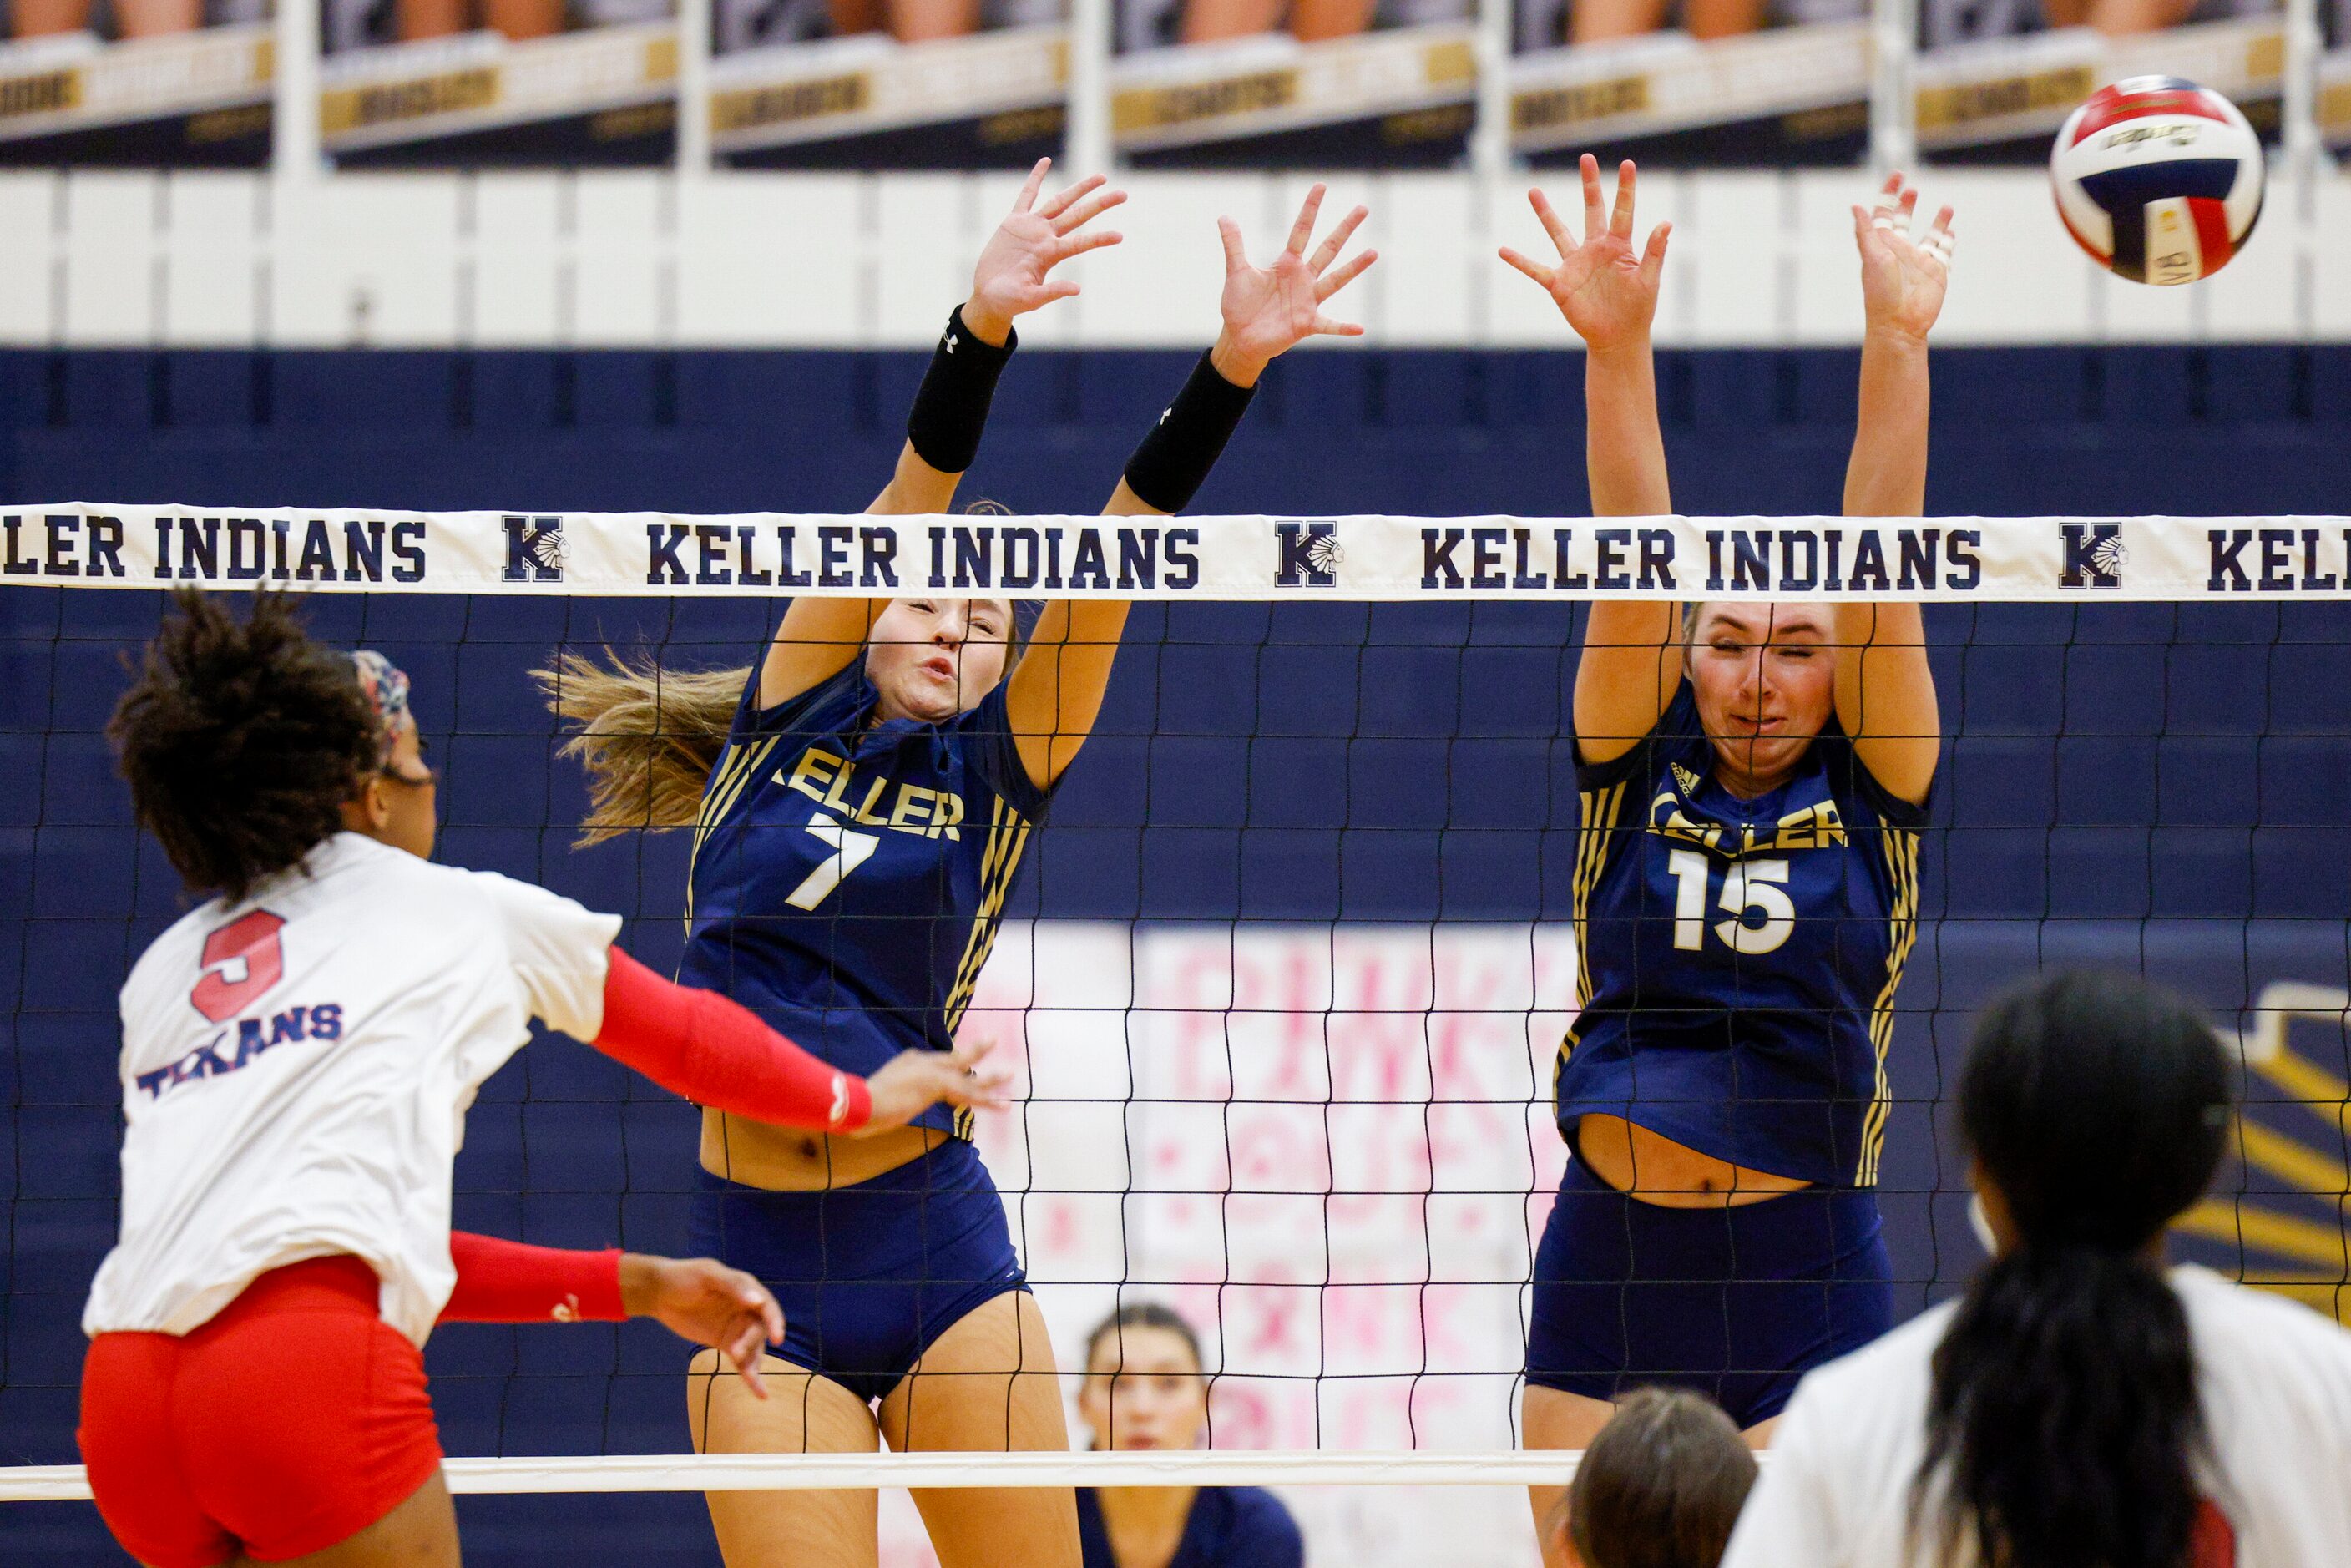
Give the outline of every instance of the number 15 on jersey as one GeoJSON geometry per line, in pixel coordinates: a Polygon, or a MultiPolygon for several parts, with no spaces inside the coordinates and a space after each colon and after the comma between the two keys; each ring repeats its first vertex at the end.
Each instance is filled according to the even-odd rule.
{"type": "MultiPolygon", "coordinates": [[[[1794,927],[1795,907],[1783,886],[1790,875],[1790,862],[1785,858],[1734,860],[1725,864],[1715,905],[1729,916],[1713,923],[1712,931],[1721,943],[1744,956],[1773,953],[1787,941],[1794,927]]],[[[1712,867],[1708,857],[1694,850],[1677,849],[1669,852],[1667,867],[1676,883],[1674,945],[1677,950],[1698,951],[1705,946],[1708,887],[1712,867]]]]}

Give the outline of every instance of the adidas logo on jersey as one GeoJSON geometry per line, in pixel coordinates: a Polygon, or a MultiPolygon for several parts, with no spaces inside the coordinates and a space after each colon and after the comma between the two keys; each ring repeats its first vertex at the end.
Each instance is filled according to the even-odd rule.
{"type": "Polygon", "coordinates": [[[1672,764],[1672,773],[1685,794],[1696,794],[1701,787],[1701,779],[1692,769],[1679,763],[1672,764]]]}

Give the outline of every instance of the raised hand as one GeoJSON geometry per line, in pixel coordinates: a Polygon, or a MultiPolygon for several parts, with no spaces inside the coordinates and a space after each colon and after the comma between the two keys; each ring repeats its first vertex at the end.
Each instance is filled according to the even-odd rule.
{"type": "Polygon", "coordinates": [[[1089,251],[1120,243],[1123,235],[1115,231],[1078,232],[1093,218],[1127,200],[1123,190],[1103,188],[1106,177],[1097,173],[1040,203],[1039,199],[1051,160],[1045,157],[1032,168],[1010,212],[985,246],[975,268],[972,294],[962,309],[965,326],[992,346],[1002,346],[1016,317],[1081,291],[1076,281],[1048,277],[1056,265],[1089,251]]]}
{"type": "Polygon", "coordinates": [[[981,1065],[998,1042],[992,1037],[976,1036],[948,1052],[922,1049],[903,1051],[867,1079],[872,1109],[868,1122],[853,1135],[866,1135],[905,1124],[933,1104],[942,1103],[967,1108],[998,1108],[1006,1103],[1013,1069],[1008,1064],[981,1065]]]}
{"type": "Polygon", "coordinates": [[[1651,231],[1644,249],[1636,253],[1632,243],[1636,170],[1629,159],[1620,165],[1614,210],[1604,217],[1596,158],[1585,153],[1580,162],[1584,209],[1584,237],[1579,245],[1540,188],[1529,191],[1530,202],[1561,257],[1556,267],[1545,267],[1506,246],[1499,251],[1500,258],[1543,287],[1589,349],[1599,351],[1646,344],[1656,308],[1671,224],[1660,224],[1651,231]]]}
{"type": "Polygon", "coordinates": [[[1855,238],[1861,259],[1865,310],[1868,329],[1897,332],[1922,341],[1937,319],[1945,298],[1954,246],[1953,208],[1944,205],[1924,236],[1914,240],[1912,234],[1920,194],[1898,171],[1890,174],[1873,210],[1853,205],[1855,238]]]}
{"type": "Polygon", "coordinates": [[[1226,277],[1220,301],[1223,329],[1212,353],[1212,363],[1224,379],[1238,386],[1251,386],[1270,361],[1311,335],[1361,336],[1364,329],[1323,316],[1320,307],[1376,261],[1377,252],[1364,249],[1333,268],[1332,265],[1368,212],[1357,205],[1309,256],[1307,253],[1326,189],[1318,182],[1306,196],[1285,248],[1268,267],[1255,267],[1248,262],[1238,225],[1229,216],[1217,220],[1225,255],[1226,277]]]}
{"type": "Polygon", "coordinates": [[[785,1328],[783,1313],[768,1291],[753,1276],[707,1258],[680,1259],[624,1252],[619,1264],[622,1307],[631,1317],[652,1317],[692,1343],[717,1349],[760,1399],[768,1396],[759,1372],[765,1346],[782,1343],[785,1328]]]}

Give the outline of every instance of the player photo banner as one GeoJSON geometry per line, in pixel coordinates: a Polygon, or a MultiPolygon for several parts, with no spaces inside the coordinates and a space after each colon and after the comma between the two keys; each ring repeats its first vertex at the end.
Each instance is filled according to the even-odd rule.
{"type": "MultiPolygon", "coordinates": [[[[87,28],[0,44],[0,167],[248,168],[265,166],[271,155],[274,31],[264,5],[242,6],[246,19],[198,26],[192,12],[185,30],[112,40],[87,28]]],[[[114,25],[120,29],[131,11],[118,6],[114,25]]]]}
{"type": "Polygon", "coordinates": [[[2324,49],[2317,63],[2316,113],[2321,138],[2326,146],[2339,155],[2351,146],[2351,0],[2322,0],[2320,10],[2324,49]]]}
{"type": "MultiPolygon", "coordinates": [[[[322,147],[341,166],[663,165],[674,159],[679,34],[665,0],[651,0],[657,14],[631,20],[594,21],[560,32],[566,16],[592,18],[598,7],[544,0],[492,0],[488,14],[514,30],[474,25],[465,0],[414,0],[390,8],[360,0],[328,0],[327,52],[320,71],[319,115],[322,147]],[[394,16],[408,41],[372,42],[385,15],[394,16]],[[468,30],[432,33],[442,25],[468,30]]],[[[643,0],[615,0],[602,14],[630,17],[649,9],[643,0]]]]}
{"type": "Polygon", "coordinates": [[[0,512],[0,586],[117,588],[284,586],[311,591],[658,596],[862,597],[925,592],[1123,600],[1777,599],[1867,601],[2351,599],[2351,517],[1925,518],[1739,517],[1074,517],[418,513],[281,510],[251,513],[70,504],[0,512]]]}
{"type": "Polygon", "coordinates": [[[1416,168],[1450,166],[1465,156],[1476,113],[1477,77],[1474,11],[1470,0],[1297,0],[1284,11],[1252,0],[1119,0],[1120,51],[1110,67],[1113,143],[1127,161],[1144,167],[1416,168]]]}
{"type": "Polygon", "coordinates": [[[867,170],[883,168],[1024,168],[1061,151],[1065,130],[1070,47],[1068,28],[1057,21],[905,44],[879,30],[802,42],[750,45],[716,55],[711,65],[708,110],[714,159],[731,167],[867,170]]]}
{"type": "MultiPolygon", "coordinates": [[[[1704,42],[1676,29],[1599,44],[1526,47],[1512,59],[1509,90],[1510,142],[1514,152],[1538,163],[1573,161],[1580,152],[1605,144],[1608,157],[1669,165],[1841,165],[1859,161],[1868,138],[1871,47],[1869,24],[1858,19],[1779,27],[1704,42]]],[[[1521,16],[1542,14],[1538,0],[1521,16]]]]}
{"type": "Polygon", "coordinates": [[[2251,0],[2260,14],[2111,37],[2085,26],[1938,44],[1937,33],[1966,38],[1956,17],[1980,15],[1949,0],[1926,0],[1920,14],[1928,37],[1915,66],[1917,132],[1921,152],[1946,162],[2044,163],[2050,143],[2069,113],[2102,85],[2139,75],[2176,76],[2211,88],[2236,101],[2264,137],[2277,131],[2284,71],[2284,29],[2271,0],[2251,0]]]}

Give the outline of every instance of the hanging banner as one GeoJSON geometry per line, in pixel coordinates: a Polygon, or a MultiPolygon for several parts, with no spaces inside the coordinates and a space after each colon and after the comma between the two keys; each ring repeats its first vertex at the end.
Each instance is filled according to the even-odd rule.
{"type": "Polygon", "coordinates": [[[1117,0],[1118,52],[1111,68],[1113,138],[1122,157],[1145,167],[1414,168],[1447,166],[1465,157],[1475,112],[1477,74],[1473,0],[1299,0],[1286,8],[1265,0],[1117,0]]]}
{"type": "Polygon", "coordinates": [[[118,0],[101,29],[89,0],[18,1],[12,6],[15,41],[0,43],[0,167],[247,168],[266,166],[271,155],[274,31],[266,0],[235,0],[214,5],[211,22],[196,0],[118,0]]]}
{"type": "MultiPolygon", "coordinates": [[[[2012,0],[1987,6],[1975,0],[1921,0],[1921,50],[1915,67],[1917,140],[1922,152],[1946,162],[2043,164],[2064,118],[2101,86],[2134,76],[2158,75],[2181,78],[2220,92],[2235,101],[2266,140],[2276,138],[2283,83],[2284,34],[2276,0],[2226,0],[2218,6],[2172,0],[2171,10],[2183,18],[2218,9],[2222,18],[2136,32],[2101,31],[2097,25],[2067,25],[2031,31],[2037,16],[2012,0]]],[[[2098,5],[2051,5],[2051,13],[2093,24],[2102,20],[2098,5]]]]}
{"type": "Polygon", "coordinates": [[[1538,163],[1572,162],[1583,152],[1667,166],[1843,165],[1859,162],[1867,144],[1871,46],[1864,0],[1813,0],[1776,16],[1753,5],[1739,16],[1691,15],[1684,22],[1705,32],[1662,27],[1666,8],[1635,0],[1592,5],[1562,0],[1518,0],[1516,47],[1510,72],[1510,133],[1512,151],[1538,163]]]}
{"type": "Polygon", "coordinates": [[[1065,131],[1070,44],[1064,0],[909,0],[886,7],[866,0],[715,0],[708,110],[714,161],[726,167],[848,170],[1028,168],[1040,156],[1059,154],[1065,131]]]}
{"type": "Polygon", "coordinates": [[[644,166],[667,164],[674,159],[678,34],[670,0],[481,0],[480,15],[469,0],[322,0],[325,56],[320,68],[319,119],[322,148],[345,167],[644,166]]]}
{"type": "Polygon", "coordinates": [[[135,588],[282,584],[319,591],[796,597],[944,592],[1103,600],[1777,599],[1917,601],[2351,599],[2351,517],[1912,518],[1750,517],[1064,517],[681,516],[656,513],[514,514],[278,510],[232,515],[183,508],[66,504],[0,513],[0,586],[135,588]]]}
{"type": "Polygon", "coordinates": [[[2324,143],[2337,154],[2351,147],[2351,0],[2327,0],[2321,7],[2321,20],[2325,47],[2318,65],[2316,117],[2324,143]]]}

